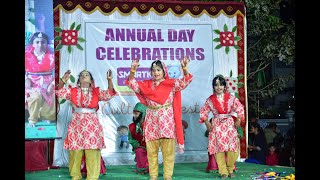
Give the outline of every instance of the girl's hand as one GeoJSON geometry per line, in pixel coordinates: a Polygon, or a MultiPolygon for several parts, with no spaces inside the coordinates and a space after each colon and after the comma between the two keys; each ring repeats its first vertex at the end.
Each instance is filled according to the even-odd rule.
{"type": "Polygon", "coordinates": [[[188,64],[190,61],[188,58],[189,57],[184,57],[184,59],[182,60],[180,60],[181,67],[182,69],[186,69],[188,64]]]}
{"type": "Polygon", "coordinates": [[[211,123],[207,120],[206,122],[205,120],[205,124],[208,131],[211,132],[212,128],[213,128],[211,123]]]}
{"type": "Polygon", "coordinates": [[[110,68],[107,72],[107,80],[112,80],[112,76],[113,78],[112,73],[111,69],[110,68]]]}
{"type": "Polygon", "coordinates": [[[241,122],[240,118],[237,118],[237,119],[234,124],[235,128],[236,128],[240,127],[241,122]]]}
{"type": "Polygon", "coordinates": [[[137,59],[135,60],[133,60],[131,65],[131,69],[132,71],[136,71],[139,66],[139,60],[137,59]]]}
{"type": "Polygon", "coordinates": [[[63,75],[62,79],[65,83],[66,82],[69,80],[71,72],[72,71],[68,70],[64,73],[64,77],[63,75]]]}

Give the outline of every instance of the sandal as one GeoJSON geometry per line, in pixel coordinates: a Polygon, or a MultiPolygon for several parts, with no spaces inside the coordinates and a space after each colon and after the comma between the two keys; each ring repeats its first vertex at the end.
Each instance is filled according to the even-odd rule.
{"type": "Polygon", "coordinates": [[[235,178],[235,174],[233,173],[231,173],[229,174],[230,178],[235,178]]]}
{"type": "Polygon", "coordinates": [[[225,174],[224,173],[221,177],[221,179],[227,179],[227,175],[225,174]]]}

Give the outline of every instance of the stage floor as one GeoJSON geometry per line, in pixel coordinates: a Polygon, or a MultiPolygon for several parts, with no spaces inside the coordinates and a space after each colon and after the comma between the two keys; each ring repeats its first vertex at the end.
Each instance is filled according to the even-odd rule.
{"type": "MultiPolygon", "coordinates": [[[[236,177],[231,179],[238,180],[258,180],[257,176],[258,178],[263,173],[268,172],[272,172],[279,173],[276,179],[281,179],[281,178],[295,173],[295,167],[272,166],[260,165],[249,163],[241,162],[237,162],[237,166],[236,177]]],[[[173,177],[174,180],[180,180],[215,179],[220,179],[220,175],[216,172],[212,172],[208,173],[205,170],[208,163],[177,163],[175,165],[173,177]]],[[[149,179],[149,174],[142,175],[134,173],[135,167],[134,165],[128,165],[110,166],[110,165],[106,167],[107,171],[105,175],[100,175],[100,180],[106,179],[109,180],[136,180],[149,179]]],[[[42,180],[71,179],[67,167],[62,167],[58,169],[53,169],[41,171],[29,172],[25,172],[25,180],[42,180]]],[[[162,165],[159,165],[159,180],[163,180],[163,174],[162,165]]]]}

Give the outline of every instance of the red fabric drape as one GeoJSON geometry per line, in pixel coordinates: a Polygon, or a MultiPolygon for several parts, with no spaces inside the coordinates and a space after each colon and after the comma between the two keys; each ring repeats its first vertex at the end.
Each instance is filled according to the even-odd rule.
{"type": "Polygon", "coordinates": [[[25,171],[31,171],[48,170],[49,168],[49,166],[47,158],[47,142],[46,140],[44,141],[25,141],[25,171]]]}
{"type": "MultiPolygon", "coordinates": [[[[181,91],[177,91],[174,96],[173,107],[174,113],[174,117],[176,128],[177,143],[184,146],[184,131],[182,123],[182,110],[181,95],[181,91]]],[[[184,149],[180,149],[179,147],[180,152],[178,153],[183,153],[184,151],[184,149]]]]}

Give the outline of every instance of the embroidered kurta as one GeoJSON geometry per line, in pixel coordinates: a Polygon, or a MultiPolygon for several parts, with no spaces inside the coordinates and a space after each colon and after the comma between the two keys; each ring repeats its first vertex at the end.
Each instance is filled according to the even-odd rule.
{"type": "Polygon", "coordinates": [[[219,101],[215,93],[208,98],[207,97],[205,104],[201,107],[200,112],[200,118],[199,123],[203,123],[205,119],[208,119],[209,112],[212,112],[214,116],[212,122],[213,128],[209,134],[208,147],[208,152],[211,154],[216,154],[217,152],[221,152],[232,151],[236,152],[238,148],[238,135],[237,130],[234,125],[234,118],[235,112],[242,122],[244,122],[244,108],[240,101],[234,96],[229,93],[224,93],[223,101],[219,101]]]}
{"type": "MultiPolygon", "coordinates": [[[[173,85],[172,89],[167,97],[164,97],[160,100],[165,103],[160,104],[146,97],[145,98],[145,105],[148,107],[146,111],[146,117],[144,123],[144,129],[143,129],[145,137],[145,141],[147,142],[155,140],[162,138],[169,138],[176,139],[176,128],[174,118],[173,103],[174,97],[174,93],[182,90],[186,88],[191,82],[193,77],[190,73],[189,75],[179,79],[173,79],[173,85]]],[[[140,94],[140,89],[139,84],[136,79],[132,79],[128,81],[128,85],[135,93],[140,94]]],[[[156,93],[158,88],[164,81],[157,86],[154,81],[150,80],[144,80],[139,83],[146,83],[152,84],[152,87],[156,93]]],[[[140,95],[143,96],[143,94],[140,95]]]]}
{"type": "Polygon", "coordinates": [[[107,101],[116,95],[116,91],[102,90],[98,87],[94,88],[89,88],[89,94],[82,94],[81,88],[68,86],[67,88],[62,88],[56,91],[56,95],[60,98],[66,99],[70,101],[74,108],[84,108],[95,109],[94,113],[86,112],[72,112],[72,118],[70,123],[68,127],[68,131],[64,143],[64,148],[71,150],[94,149],[101,149],[105,148],[103,129],[99,121],[96,111],[99,107],[98,102],[101,101],[107,101]]]}

